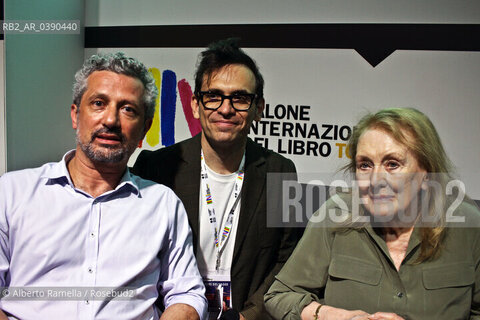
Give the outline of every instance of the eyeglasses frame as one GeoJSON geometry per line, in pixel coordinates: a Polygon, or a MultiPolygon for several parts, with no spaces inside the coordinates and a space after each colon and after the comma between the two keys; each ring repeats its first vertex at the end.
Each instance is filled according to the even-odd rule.
{"type": "Polygon", "coordinates": [[[254,101],[257,99],[258,95],[254,93],[243,93],[240,95],[250,96],[252,99],[250,104],[248,108],[246,109],[237,109],[234,105],[233,101],[232,100],[235,95],[225,95],[217,92],[207,91],[200,91],[195,94],[197,98],[201,103],[204,109],[209,110],[215,111],[219,109],[223,104],[225,100],[225,99],[230,100],[230,104],[233,108],[235,110],[240,112],[243,111],[249,111],[252,106],[254,101]],[[203,101],[203,96],[206,94],[213,94],[218,95],[222,98],[221,102],[217,108],[211,108],[206,106],[203,101]]]}

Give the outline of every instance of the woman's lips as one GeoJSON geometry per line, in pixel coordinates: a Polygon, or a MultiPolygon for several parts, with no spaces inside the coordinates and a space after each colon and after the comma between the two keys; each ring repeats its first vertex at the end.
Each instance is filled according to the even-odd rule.
{"type": "Polygon", "coordinates": [[[377,202],[388,201],[392,200],[395,197],[392,195],[369,195],[369,196],[372,200],[377,202]]]}

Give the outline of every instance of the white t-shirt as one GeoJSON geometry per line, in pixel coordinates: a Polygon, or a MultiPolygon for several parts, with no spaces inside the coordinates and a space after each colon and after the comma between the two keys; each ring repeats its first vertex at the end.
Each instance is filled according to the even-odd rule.
{"type": "MultiPolygon", "coordinates": [[[[210,222],[205,199],[205,185],[201,183],[199,219],[199,240],[197,246],[197,253],[196,257],[200,273],[204,278],[213,274],[230,276],[235,240],[238,226],[241,198],[236,206],[230,234],[226,241],[225,248],[221,256],[219,271],[215,271],[217,256],[217,249],[215,246],[215,240],[212,225],[210,222]]],[[[208,181],[212,197],[212,202],[215,210],[219,236],[219,241],[221,241],[221,237],[227,217],[235,201],[233,193],[238,171],[230,174],[220,174],[215,172],[206,165],[208,177],[208,181]]]]}

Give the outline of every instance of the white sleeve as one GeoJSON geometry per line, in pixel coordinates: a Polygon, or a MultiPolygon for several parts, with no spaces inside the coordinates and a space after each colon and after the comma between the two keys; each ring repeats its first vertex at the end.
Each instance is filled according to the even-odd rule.
{"type": "Polygon", "coordinates": [[[160,257],[161,263],[159,286],[160,293],[163,297],[165,308],[176,303],[182,303],[187,304],[195,308],[201,319],[206,319],[207,311],[207,301],[205,297],[205,288],[202,279],[198,270],[196,260],[193,252],[192,233],[188,223],[187,214],[181,201],[173,192],[166,198],[168,202],[161,210],[169,210],[169,225],[168,246],[162,250],[160,257]]]}
{"type": "Polygon", "coordinates": [[[8,229],[7,212],[7,197],[6,193],[10,188],[6,185],[7,180],[5,176],[0,177],[0,287],[4,287],[8,286],[7,281],[7,275],[9,271],[10,252],[9,247],[8,229]]]}

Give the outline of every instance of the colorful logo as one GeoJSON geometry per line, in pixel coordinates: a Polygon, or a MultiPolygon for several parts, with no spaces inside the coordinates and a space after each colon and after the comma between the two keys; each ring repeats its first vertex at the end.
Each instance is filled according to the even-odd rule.
{"type": "Polygon", "coordinates": [[[191,107],[192,90],[190,85],[184,78],[177,82],[177,77],[174,71],[169,70],[165,70],[161,73],[157,68],[150,68],[149,71],[153,76],[155,80],[155,84],[160,93],[156,103],[156,112],[154,116],[152,125],[145,138],[146,143],[152,147],[159,146],[161,136],[161,145],[165,146],[169,146],[175,143],[175,123],[177,95],[177,87],[182,107],[183,112],[191,135],[193,136],[199,133],[201,129],[199,120],[194,118],[191,107]]]}

